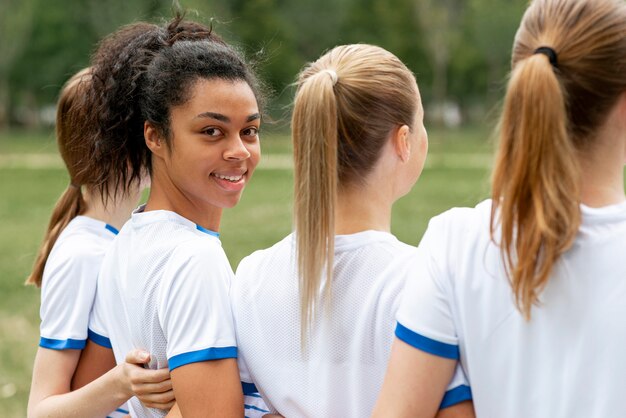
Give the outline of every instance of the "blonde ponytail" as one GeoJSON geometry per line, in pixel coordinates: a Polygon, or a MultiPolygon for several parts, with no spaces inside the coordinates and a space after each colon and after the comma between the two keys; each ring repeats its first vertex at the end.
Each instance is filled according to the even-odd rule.
{"type": "MultiPolygon", "coordinates": [[[[334,247],[334,232],[338,177],[337,172],[337,111],[333,77],[327,72],[319,72],[301,85],[296,96],[292,118],[294,149],[294,183],[295,187],[294,200],[294,216],[297,245],[297,270],[299,274],[302,325],[301,330],[303,345],[306,340],[306,330],[310,328],[319,302],[319,292],[323,276],[330,280],[332,274],[334,247]]],[[[330,296],[330,286],[326,286],[326,301],[330,296]]]]}
{"type": "Polygon", "coordinates": [[[301,308],[301,326],[302,348],[306,346],[307,335],[317,314],[330,303],[334,253],[335,225],[335,214],[337,195],[342,190],[361,187],[378,159],[392,129],[404,125],[412,127],[419,104],[419,97],[415,78],[403,63],[391,53],[379,47],[361,44],[336,47],[303,69],[298,78],[292,121],[294,149],[294,219],[301,308]],[[326,277],[326,286],[322,293],[322,284],[326,277]]]}

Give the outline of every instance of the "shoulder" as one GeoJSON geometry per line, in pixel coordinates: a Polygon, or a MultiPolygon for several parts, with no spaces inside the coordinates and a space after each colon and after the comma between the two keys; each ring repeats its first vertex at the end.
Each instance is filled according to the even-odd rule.
{"type": "MultiPolygon", "coordinates": [[[[492,205],[490,198],[481,202],[473,208],[467,207],[458,207],[450,209],[432,218],[429,222],[425,237],[426,238],[438,240],[446,240],[453,239],[457,241],[461,238],[470,235],[482,234],[489,233],[489,225],[492,205]]],[[[466,243],[471,246],[471,241],[466,243]]]]}
{"type": "Polygon", "coordinates": [[[253,272],[272,262],[287,263],[295,254],[295,238],[293,234],[290,234],[269,248],[258,250],[243,258],[238,265],[236,272],[237,277],[246,276],[248,272],[253,272]]]}

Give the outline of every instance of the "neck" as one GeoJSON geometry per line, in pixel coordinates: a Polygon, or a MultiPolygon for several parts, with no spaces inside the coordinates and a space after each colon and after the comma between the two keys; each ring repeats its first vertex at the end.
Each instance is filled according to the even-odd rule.
{"type": "Polygon", "coordinates": [[[98,193],[92,190],[83,190],[83,196],[86,202],[87,209],[84,213],[84,215],[104,222],[114,227],[119,230],[130,217],[133,210],[137,205],[140,197],[140,191],[135,191],[123,196],[110,197],[105,204],[98,193]]]}
{"type": "Polygon", "coordinates": [[[600,137],[594,142],[592,150],[580,154],[579,158],[581,169],[581,199],[583,204],[592,207],[601,207],[619,203],[626,200],[624,189],[624,157],[626,153],[626,143],[619,133],[619,137],[611,136],[604,138],[600,137]]]}
{"type": "Polygon", "coordinates": [[[339,235],[347,234],[351,234],[368,230],[375,230],[379,231],[390,232],[391,216],[392,206],[394,199],[390,198],[389,188],[379,187],[372,185],[367,185],[362,187],[341,188],[338,193],[335,226],[335,233],[339,235]]]}
{"type": "Polygon", "coordinates": [[[158,210],[166,210],[174,212],[199,225],[207,229],[218,232],[220,227],[222,213],[222,209],[209,204],[200,203],[188,197],[185,193],[175,186],[169,177],[159,170],[154,170],[151,180],[151,185],[150,194],[146,204],[145,211],[158,210]]]}

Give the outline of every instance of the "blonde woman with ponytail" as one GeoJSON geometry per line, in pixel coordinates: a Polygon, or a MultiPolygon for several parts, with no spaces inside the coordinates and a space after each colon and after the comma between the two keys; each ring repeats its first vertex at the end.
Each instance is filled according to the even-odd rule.
{"type": "MultiPolygon", "coordinates": [[[[48,228],[27,283],[41,287],[41,337],[35,361],[28,410],[28,417],[101,417],[108,413],[112,417],[126,415],[128,411],[121,405],[134,394],[154,407],[169,408],[173,402],[169,372],[145,370],[136,364],[149,362],[149,355],[138,350],[128,353],[127,361],[81,389],[73,390],[88,383],[77,375],[77,365],[87,340],[89,316],[95,295],[98,270],[105,252],[139,200],[141,188],[137,185],[127,192],[116,191],[94,182],[94,174],[98,169],[91,159],[94,144],[87,139],[83,123],[90,108],[85,99],[87,90],[91,87],[91,69],[84,69],[73,76],[63,88],[58,102],[56,133],[59,150],[69,174],[69,184],[54,208],[48,228]]],[[[103,365],[104,371],[112,366],[103,365]]]]}
{"type": "MultiPolygon", "coordinates": [[[[404,284],[403,264],[392,263],[395,258],[411,253],[414,248],[397,240],[390,232],[392,204],[410,190],[420,175],[427,154],[427,136],[423,123],[423,110],[415,78],[405,65],[391,53],[379,47],[368,45],[346,45],[335,48],[304,68],[298,77],[292,122],[295,170],[294,232],[269,249],[256,252],[243,260],[239,266],[231,293],[238,340],[242,378],[248,386],[258,389],[273,411],[287,417],[363,417],[371,413],[383,379],[393,337],[394,316],[400,292],[404,284]]],[[[450,392],[438,398],[442,416],[455,416],[468,408],[470,393],[465,390],[464,377],[460,374],[448,380],[450,392]]]]}
{"type": "Polygon", "coordinates": [[[454,209],[432,219],[413,264],[398,314],[397,338],[375,417],[430,417],[435,403],[426,401],[441,394],[458,361],[471,381],[476,416],[511,418],[544,417],[624,417],[626,318],[626,198],[624,192],[624,167],[626,159],[626,3],[622,0],[533,0],[524,16],[513,46],[512,69],[499,128],[500,139],[493,175],[492,198],[471,209],[454,209]]]}

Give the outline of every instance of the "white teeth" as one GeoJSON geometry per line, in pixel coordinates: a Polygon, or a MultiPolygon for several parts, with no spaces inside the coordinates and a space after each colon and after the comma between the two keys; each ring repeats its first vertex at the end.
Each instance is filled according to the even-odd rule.
{"type": "Polygon", "coordinates": [[[233,182],[239,181],[243,176],[227,176],[215,173],[213,173],[213,175],[221,179],[227,180],[233,182]]]}

